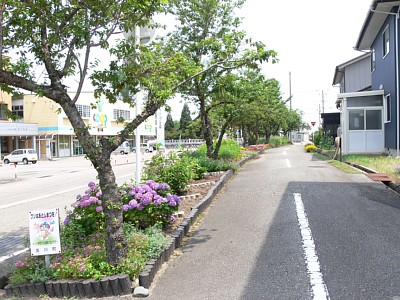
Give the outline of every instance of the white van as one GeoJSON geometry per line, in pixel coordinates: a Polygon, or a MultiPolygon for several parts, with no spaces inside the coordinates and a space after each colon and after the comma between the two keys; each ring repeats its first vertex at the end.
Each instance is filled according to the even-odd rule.
{"type": "Polygon", "coordinates": [[[116,152],[122,154],[129,154],[131,152],[131,148],[129,143],[128,141],[124,141],[114,152],[116,152]]]}
{"type": "Polygon", "coordinates": [[[28,164],[30,161],[33,165],[34,164],[36,163],[38,159],[38,155],[34,149],[17,149],[12,152],[4,157],[3,162],[6,164],[13,163],[17,164],[17,163],[21,162],[24,164],[28,164]]]}
{"type": "MultiPolygon", "coordinates": [[[[153,147],[151,146],[147,143],[141,143],[140,146],[140,152],[148,153],[153,152],[153,147]]],[[[133,147],[133,152],[136,153],[136,147],[133,147]]]]}

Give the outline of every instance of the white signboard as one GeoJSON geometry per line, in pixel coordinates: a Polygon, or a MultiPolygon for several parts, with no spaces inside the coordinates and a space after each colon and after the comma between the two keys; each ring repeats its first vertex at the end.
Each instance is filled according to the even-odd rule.
{"type": "Polygon", "coordinates": [[[29,212],[29,225],[30,243],[31,255],[34,256],[56,254],[61,253],[60,237],[59,230],[59,209],[49,209],[47,210],[33,211],[29,212]]]}
{"type": "Polygon", "coordinates": [[[156,116],[152,115],[145,121],[139,125],[139,135],[148,136],[155,136],[156,134],[155,117],[156,116]]]}
{"type": "Polygon", "coordinates": [[[0,136],[34,136],[38,135],[38,125],[36,124],[25,123],[13,122],[3,122],[1,123],[0,124],[0,136]]]}

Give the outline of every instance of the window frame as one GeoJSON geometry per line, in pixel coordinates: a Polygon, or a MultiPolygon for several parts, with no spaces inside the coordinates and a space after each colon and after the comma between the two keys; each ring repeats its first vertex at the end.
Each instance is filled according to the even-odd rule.
{"type": "Polygon", "coordinates": [[[391,121],[391,110],[392,112],[391,103],[391,99],[390,94],[388,94],[384,96],[384,123],[390,123],[391,121]]]}
{"type": "Polygon", "coordinates": [[[77,109],[79,113],[82,118],[90,118],[90,112],[91,114],[90,110],[91,110],[89,105],[79,104],[75,104],[77,109]]]}
{"type": "Polygon", "coordinates": [[[373,48],[375,47],[371,48],[371,73],[375,71],[376,67],[376,57],[375,48],[373,48]]]}
{"type": "Polygon", "coordinates": [[[5,103],[0,103],[0,120],[8,120],[8,119],[7,115],[5,111],[8,109],[8,105],[5,103]]]}
{"type": "Polygon", "coordinates": [[[116,120],[117,120],[122,117],[126,123],[126,121],[131,121],[130,110],[114,109],[113,110],[113,119],[116,120]]]}
{"type": "Polygon", "coordinates": [[[390,50],[390,28],[389,23],[385,28],[382,33],[383,41],[382,46],[382,50],[383,58],[384,58],[389,54],[390,50]]]}

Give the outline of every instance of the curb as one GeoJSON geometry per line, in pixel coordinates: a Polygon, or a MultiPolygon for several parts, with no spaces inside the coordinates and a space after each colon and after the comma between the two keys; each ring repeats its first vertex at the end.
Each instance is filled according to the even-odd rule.
{"type": "MultiPolygon", "coordinates": [[[[369,174],[375,174],[380,173],[374,170],[361,165],[353,164],[355,163],[345,162],[347,164],[353,167],[369,174]]],[[[385,185],[391,189],[395,192],[400,194],[400,191],[398,190],[400,186],[400,185],[392,181],[380,181],[381,183],[385,185]]]]}

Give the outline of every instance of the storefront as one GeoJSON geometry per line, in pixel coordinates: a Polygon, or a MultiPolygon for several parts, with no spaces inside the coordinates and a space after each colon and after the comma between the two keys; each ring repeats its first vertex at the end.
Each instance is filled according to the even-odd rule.
{"type": "Polygon", "coordinates": [[[36,149],[36,138],[38,134],[38,125],[29,123],[17,122],[0,122],[0,157],[12,152],[13,150],[21,148],[31,148],[36,149]]]}

